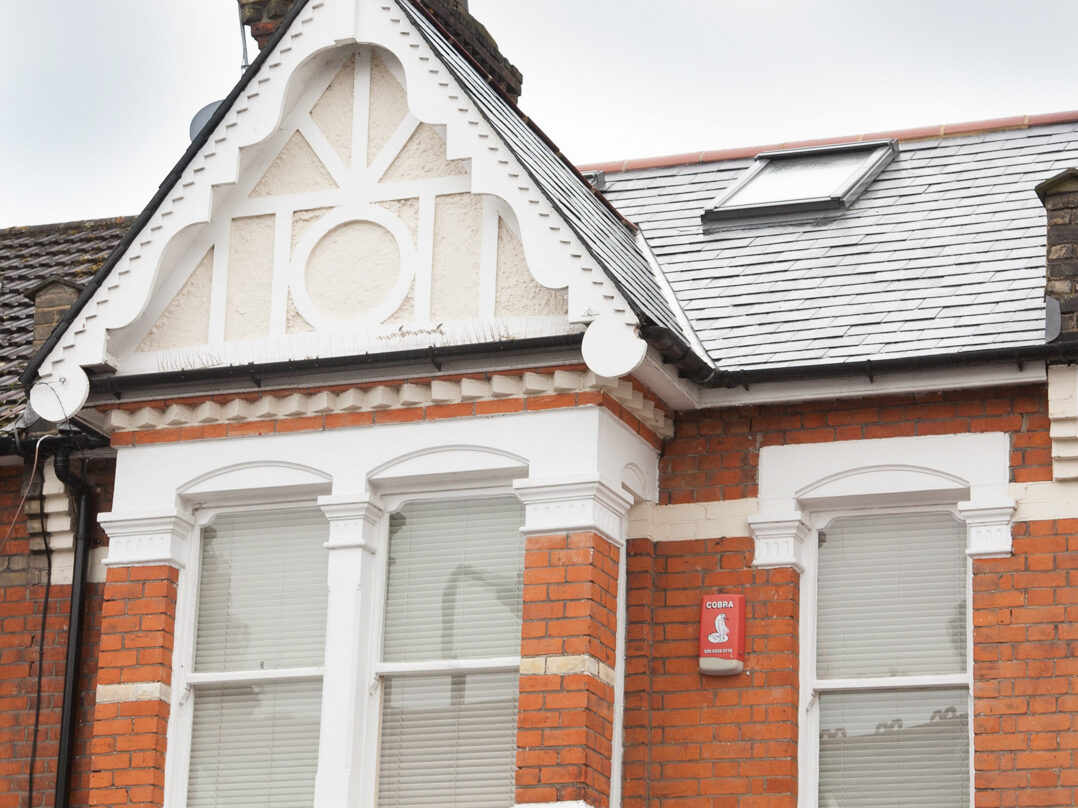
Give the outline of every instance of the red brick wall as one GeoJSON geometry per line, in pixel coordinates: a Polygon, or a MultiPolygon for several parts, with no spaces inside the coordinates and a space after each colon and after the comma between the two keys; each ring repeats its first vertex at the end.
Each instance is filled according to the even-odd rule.
{"type": "MultiPolygon", "coordinates": [[[[625,792],[625,806],[793,806],[796,801],[797,616],[798,576],[792,571],[753,571],[751,539],[730,538],[703,542],[632,542],[629,549],[630,570],[625,792]],[[700,596],[716,590],[745,593],[749,605],[746,674],[726,680],[700,676],[696,670],[696,634],[700,596]]],[[[1078,529],[1078,520],[1015,524],[1014,557],[975,561],[973,588],[975,775],[977,808],[1078,805],[1078,630],[1078,529]]],[[[756,497],[759,449],[763,446],[905,436],[1003,431],[1011,435],[1011,479],[1016,482],[1051,481],[1051,445],[1044,384],[1017,387],[719,409],[685,415],[660,460],[662,503],[684,503],[756,497]]]]}
{"type": "MultiPolygon", "coordinates": [[[[176,612],[178,569],[166,566],[109,568],[104,594],[99,677],[101,684],[114,685],[148,682],[171,684],[173,642],[176,612]]],[[[92,749],[92,777],[90,803],[98,805],[161,806],[164,799],[164,771],[169,705],[166,701],[154,700],[97,703],[94,718],[92,749]]]]}
{"type": "MultiPolygon", "coordinates": [[[[13,519],[16,525],[0,556],[0,808],[35,808],[53,805],[58,753],[71,589],[70,585],[50,587],[45,633],[44,656],[33,800],[28,800],[29,773],[35,709],[38,705],[37,684],[41,618],[45,603],[46,562],[43,553],[31,553],[23,516],[15,511],[22,494],[24,469],[20,466],[0,467],[0,538],[6,535],[13,519]]],[[[72,778],[72,806],[88,805],[89,763],[89,741],[96,686],[97,651],[100,629],[101,585],[88,584],[81,667],[79,716],[75,744],[76,758],[72,778]]],[[[103,484],[97,493],[110,500],[111,463],[99,470],[103,484]]]]}
{"type": "Polygon", "coordinates": [[[978,808],[1001,808],[1005,806],[1078,806],[1078,519],[1015,524],[1013,558],[975,560],[973,602],[975,767],[978,808]]]}
{"type": "MultiPolygon", "coordinates": [[[[517,803],[527,803],[583,800],[596,807],[609,805],[613,728],[614,688],[589,672],[559,672],[549,669],[544,673],[524,674],[519,681],[517,803]]],[[[616,663],[617,590],[619,550],[601,536],[591,533],[529,537],[526,544],[521,656],[524,664],[529,660],[544,659],[548,666],[568,657],[589,656],[613,670],[616,663]]]]}
{"type": "Polygon", "coordinates": [[[1007,432],[1012,434],[1012,480],[1020,482],[1051,480],[1051,447],[1045,385],[1038,384],[1015,387],[816,401],[788,404],[721,408],[689,414],[679,420],[674,438],[666,442],[660,464],[661,504],[735,499],[756,496],[759,449],[765,446],[893,437],[978,432],[1007,432]]]}
{"type": "Polygon", "coordinates": [[[627,808],[793,808],[796,804],[796,768],[798,673],[797,633],[799,577],[793,570],[752,570],[752,540],[740,538],[704,541],[658,542],[635,540],[629,544],[628,617],[623,805],[627,808]],[[729,677],[702,676],[698,669],[699,608],[702,594],[717,591],[746,595],[746,673],[729,677]]]}

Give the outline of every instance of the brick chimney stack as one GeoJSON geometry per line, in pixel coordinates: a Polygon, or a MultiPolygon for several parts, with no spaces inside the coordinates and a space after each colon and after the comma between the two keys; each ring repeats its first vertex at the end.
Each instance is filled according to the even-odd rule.
{"type": "Polygon", "coordinates": [[[252,36],[258,44],[260,49],[264,47],[275,32],[278,25],[288,13],[293,0],[238,0],[240,6],[242,22],[250,27],[252,36]]]}
{"type": "MultiPolygon", "coordinates": [[[[496,42],[484,26],[469,13],[467,0],[407,0],[427,11],[449,34],[458,46],[477,62],[490,83],[517,102],[522,91],[522,74],[501,54],[496,42]]],[[[289,10],[294,0],[239,0],[242,22],[250,27],[252,35],[262,49],[266,45],[289,10]]]]}
{"type": "Polygon", "coordinates": [[[478,62],[482,71],[486,74],[489,82],[501,90],[515,102],[519,100],[522,90],[523,79],[521,73],[500,51],[496,42],[484,26],[471,15],[468,9],[468,0],[414,0],[416,4],[427,10],[450,35],[462,49],[478,62]]]}
{"type": "Polygon", "coordinates": [[[1069,168],[1037,186],[1036,191],[1047,211],[1046,294],[1046,342],[1078,342],[1078,169],[1069,168]]]}

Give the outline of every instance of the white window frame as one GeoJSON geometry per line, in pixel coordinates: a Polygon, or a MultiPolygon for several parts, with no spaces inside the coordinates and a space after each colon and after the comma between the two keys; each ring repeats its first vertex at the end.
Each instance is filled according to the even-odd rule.
{"type": "Polygon", "coordinates": [[[286,498],[270,502],[207,506],[194,510],[194,524],[186,549],[184,568],[191,572],[178,589],[172,673],[172,703],[167,742],[169,750],[182,749],[184,754],[166,754],[166,805],[186,806],[190,764],[194,708],[193,687],[198,685],[320,681],[324,678],[325,665],[262,671],[240,671],[216,673],[195,673],[194,657],[197,635],[199,594],[201,588],[202,534],[219,516],[286,510],[319,510],[317,500],[310,498],[286,498]]]}
{"type": "Polygon", "coordinates": [[[966,650],[965,671],[961,673],[883,677],[863,677],[839,679],[819,679],[816,673],[816,658],[818,613],[819,532],[839,518],[866,516],[900,516],[904,514],[948,513],[960,523],[965,522],[954,503],[937,503],[902,507],[812,511],[809,515],[810,551],[805,554],[805,569],[801,577],[800,597],[799,718],[799,806],[816,807],[818,803],[819,779],[819,729],[820,695],[827,692],[877,692],[885,690],[909,691],[953,687],[965,687],[967,691],[968,728],[969,738],[968,767],[971,807],[973,803],[973,706],[972,583],[972,561],[967,554],[965,569],[966,631],[966,650]]]}
{"type": "Polygon", "coordinates": [[[748,218],[758,216],[792,215],[802,213],[835,212],[847,209],[897,155],[899,150],[897,140],[884,139],[832,145],[776,150],[758,153],[750,167],[732,186],[718,196],[704,212],[703,217],[705,221],[748,218]],[[733,199],[773,163],[816,157],[837,155],[845,153],[864,153],[862,161],[844,180],[836,182],[827,192],[814,196],[800,197],[792,196],[785,199],[751,203],[736,203],[733,199]]]}
{"type": "Polygon", "coordinates": [[[416,675],[461,672],[520,672],[521,654],[490,658],[391,663],[383,660],[384,621],[388,585],[389,535],[391,515],[413,502],[449,501],[453,499],[486,499],[511,496],[519,500],[511,483],[493,482],[489,485],[453,486],[450,481],[444,479],[442,487],[385,495],[380,498],[384,511],[378,528],[380,551],[375,569],[367,659],[371,661],[367,678],[368,714],[376,719],[367,722],[364,767],[367,783],[361,808],[376,808],[382,720],[383,680],[388,675],[416,675]]]}
{"type": "MultiPolygon", "coordinates": [[[[792,568],[801,573],[799,635],[798,808],[818,808],[819,721],[817,692],[820,684],[815,675],[817,546],[819,529],[840,516],[933,511],[951,511],[966,527],[966,552],[969,559],[1011,555],[1010,526],[1016,506],[1009,493],[1010,439],[1004,432],[878,439],[766,447],[761,450],[759,469],[759,512],[748,519],[755,541],[754,568],[792,568]]],[[[970,694],[970,805],[976,799],[973,784],[974,728],[972,717],[972,608],[971,562],[967,564],[967,672],[961,675],[901,677],[903,685],[968,686],[970,694]]],[[[895,679],[854,679],[859,687],[899,685],[895,679]]],[[[839,680],[829,680],[823,687],[831,690],[839,680]]]]}

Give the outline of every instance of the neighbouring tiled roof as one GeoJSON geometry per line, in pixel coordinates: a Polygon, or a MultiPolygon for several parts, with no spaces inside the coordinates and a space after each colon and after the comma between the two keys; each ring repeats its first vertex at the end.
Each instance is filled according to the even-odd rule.
{"type": "Polygon", "coordinates": [[[49,276],[57,276],[77,283],[87,278],[99,269],[132,222],[132,218],[111,218],[64,223],[0,229],[0,431],[6,431],[23,410],[24,394],[17,377],[32,353],[34,306],[25,293],[49,276]]]}
{"type": "Polygon", "coordinates": [[[688,155],[597,166],[607,170],[605,194],[644,233],[712,360],[723,370],[779,368],[905,358],[1042,344],[1044,340],[1045,213],[1033,189],[1039,182],[1078,163],[1078,122],[1074,113],[899,132],[918,139],[901,142],[898,156],[844,214],[832,218],[703,224],[700,214],[749,167],[753,155],[772,146],[701,155],[688,155]]]}
{"type": "Polygon", "coordinates": [[[617,215],[516,107],[499,94],[480,74],[472,63],[455,48],[430,21],[407,0],[397,1],[439,58],[443,61],[490,125],[506,144],[529,175],[640,317],[667,328],[684,339],[685,335],[645,256],[637,245],[633,229],[617,215]]]}

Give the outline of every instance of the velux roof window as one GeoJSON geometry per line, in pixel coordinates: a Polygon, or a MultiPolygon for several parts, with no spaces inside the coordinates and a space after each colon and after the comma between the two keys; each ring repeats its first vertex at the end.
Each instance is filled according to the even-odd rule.
{"type": "Polygon", "coordinates": [[[838,145],[764,152],[757,155],[753,165],[733,186],[718,197],[711,207],[704,211],[704,220],[716,220],[820,211],[840,211],[846,209],[897,154],[898,148],[895,140],[879,140],[838,145]]]}

